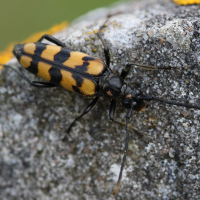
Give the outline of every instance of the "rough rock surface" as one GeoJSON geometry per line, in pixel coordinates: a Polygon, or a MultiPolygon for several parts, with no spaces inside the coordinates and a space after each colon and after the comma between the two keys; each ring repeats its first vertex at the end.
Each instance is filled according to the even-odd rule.
{"type": "MultiPolygon", "coordinates": [[[[146,110],[142,112],[134,112],[131,121],[134,126],[145,133],[146,138],[139,140],[132,130],[131,134],[128,155],[120,189],[116,196],[112,197],[112,192],[116,183],[123,153],[125,134],[125,128],[112,123],[108,118],[109,102],[106,98],[102,97],[94,109],[74,126],[65,143],[61,139],[66,129],[73,120],[87,105],[91,100],[67,91],[61,88],[41,89],[31,87],[14,72],[9,69],[3,69],[0,74],[0,192],[2,200],[23,199],[57,199],[61,200],[66,199],[74,200],[87,199],[127,199],[143,200],[152,199],[160,200],[181,199],[200,199],[200,143],[200,111],[198,110],[168,105],[157,102],[147,102],[146,110]]],[[[200,54],[200,11],[198,6],[177,6],[169,0],[146,0],[139,2],[131,2],[113,5],[109,8],[99,9],[81,17],[73,23],[71,27],[55,35],[72,49],[85,52],[91,55],[104,59],[102,45],[95,32],[105,20],[107,15],[112,14],[103,33],[104,38],[111,51],[111,68],[118,75],[127,62],[135,62],[145,64],[161,66],[173,66],[177,69],[165,71],[149,71],[136,67],[132,69],[127,79],[127,83],[142,90],[144,94],[153,95],[160,98],[192,103],[200,105],[199,91],[200,85],[200,72],[199,68],[200,54]]],[[[119,104],[116,115],[118,120],[125,120],[126,110],[119,104]]],[[[38,79],[22,69],[23,73],[32,80],[38,79]]]]}

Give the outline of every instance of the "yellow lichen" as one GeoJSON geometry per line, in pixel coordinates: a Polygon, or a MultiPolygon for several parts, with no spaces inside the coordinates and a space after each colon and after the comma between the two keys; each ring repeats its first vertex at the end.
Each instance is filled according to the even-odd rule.
{"type": "Polygon", "coordinates": [[[150,116],[148,120],[145,121],[149,122],[149,124],[148,128],[153,129],[157,127],[157,121],[156,117],[152,116],[150,116]]]}
{"type": "Polygon", "coordinates": [[[180,5],[184,5],[195,4],[199,4],[200,2],[200,0],[173,0],[176,4],[180,5]]]}
{"type": "MultiPolygon", "coordinates": [[[[67,27],[68,25],[69,24],[65,21],[60,24],[56,25],[55,25],[49,29],[48,30],[36,33],[29,37],[25,40],[20,43],[34,42],[38,40],[42,35],[47,34],[51,35],[67,27]]],[[[12,52],[14,45],[14,43],[11,43],[4,51],[0,52],[0,63],[2,64],[6,64],[10,59],[14,57],[14,54],[13,56],[12,52]]],[[[2,68],[2,66],[0,66],[0,71],[2,68]]]]}

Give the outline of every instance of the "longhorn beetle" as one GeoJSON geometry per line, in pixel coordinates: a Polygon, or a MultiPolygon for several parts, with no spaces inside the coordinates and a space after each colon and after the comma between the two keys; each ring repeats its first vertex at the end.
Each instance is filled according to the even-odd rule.
{"type": "Polygon", "coordinates": [[[14,47],[13,52],[20,64],[30,72],[44,79],[49,82],[31,81],[18,70],[16,66],[10,65],[2,65],[11,68],[15,71],[26,81],[33,86],[42,88],[47,87],[54,87],[61,86],[68,90],[72,91],[87,97],[95,97],[92,101],[85,109],[82,114],[75,118],[67,130],[69,132],[76,121],[89,112],[96,104],[99,99],[99,97],[103,95],[109,97],[111,101],[109,113],[109,117],[113,122],[126,127],[126,136],[124,153],[119,175],[117,184],[114,190],[113,195],[117,193],[120,183],[128,149],[129,135],[129,129],[133,129],[138,135],[143,136],[143,133],[128,123],[130,119],[133,110],[140,111],[145,106],[144,99],[149,101],[154,100],[164,102],[164,103],[187,107],[191,108],[200,109],[200,107],[195,105],[180,103],[161,99],[156,97],[143,95],[141,91],[127,84],[124,80],[128,74],[131,67],[134,66],[138,66],[150,70],[170,69],[173,67],[161,67],[131,63],[126,64],[120,76],[115,75],[110,68],[110,54],[107,46],[103,39],[101,31],[106,25],[106,21],[98,30],[97,34],[103,45],[105,57],[105,62],[102,60],[78,51],[74,51],[69,48],[62,42],[52,36],[46,34],[41,37],[37,43],[16,44],[14,47]],[[120,101],[124,108],[128,109],[126,116],[126,122],[122,122],[115,120],[116,100],[120,101]],[[56,45],[45,44],[41,42],[43,38],[56,45]]]}

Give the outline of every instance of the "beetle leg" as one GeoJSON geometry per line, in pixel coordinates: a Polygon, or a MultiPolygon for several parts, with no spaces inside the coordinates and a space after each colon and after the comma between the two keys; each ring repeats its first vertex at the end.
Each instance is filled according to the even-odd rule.
{"type": "Polygon", "coordinates": [[[65,44],[56,38],[50,35],[46,34],[45,34],[37,41],[40,42],[44,39],[46,39],[46,40],[51,42],[57,45],[57,46],[66,47],[67,47],[65,44]]]}
{"type": "Polygon", "coordinates": [[[45,88],[54,87],[58,87],[58,86],[48,82],[43,82],[35,81],[31,81],[28,83],[35,87],[45,88]]]}
{"type": "MultiPolygon", "coordinates": [[[[120,125],[125,126],[126,126],[126,123],[125,122],[121,122],[114,119],[116,108],[116,101],[117,100],[113,99],[112,98],[109,112],[109,118],[114,122],[120,125]]],[[[129,123],[129,128],[134,130],[139,137],[143,137],[144,135],[144,133],[143,133],[136,128],[134,127],[130,124],[129,123]]]]}
{"type": "Polygon", "coordinates": [[[102,29],[107,25],[105,25],[107,21],[106,19],[106,22],[101,26],[100,27],[97,33],[98,36],[102,43],[104,47],[104,51],[107,67],[108,65],[108,69],[110,66],[110,56],[109,49],[106,44],[102,37],[102,35],[101,33],[102,29]]]}
{"type": "Polygon", "coordinates": [[[28,79],[25,75],[18,70],[16,66],[12,65],[1,65],[7,67],[8,67],[12,69],[22,78],[31,85],[35,87],[42,87],[40,88],[49,87],[57,87],[57,86],[51,83],[47,82],[32,81],[28,79]]]}
{"type": "Polygon", "coordinates": [[[159,70],[163,69],[166,70],[170,70],[174,68],[178,68],[176,67],[171,66],[167,67],[161,67],[154,65],[147,65],[136,63],[129,63],[125,66],[129,65],[128,66],[130,65],[130,67],[133,66],[137,66],[147,70],[159,70]]]}
{"type": "Polygon", "coordinates": [[[177,68],[175,67],[170,67],[172,66],[168,67],[159,67],[155,65],[155,66],[139,64],[135,63],[128,63],[123,69],[120,76],[121,77],[124,79],[125,79],[129,72],[131,67],[137,66],[147,70],[162,70],[160,69],[171,70],[173,68],[177,68]]]}
{"type": "Polygon", "coordinates": [[[125,79],[128,74],[130,70],[131,66],[130,64],[127,64],[123,69],[120,76],[121,78],[125,79]]]}
{"type": "MultiPolygon", "coordinates": [[[[93,109],[99,99],[99,96],[97,96],[84,110],[81,115],[80,115],[74,119],[74,120],[70,125],[66,132],[69,133],[71,129],[75,123],[77,121],[82,117],[88,113],[89,111],[93,109]]],[[[65,140],[66,138],[66,136],[63,136],[65,137],[61,140],[65,140]]]]}

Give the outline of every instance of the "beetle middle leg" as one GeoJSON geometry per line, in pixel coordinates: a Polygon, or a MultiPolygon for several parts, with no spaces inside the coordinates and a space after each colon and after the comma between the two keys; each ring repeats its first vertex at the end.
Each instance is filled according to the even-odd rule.
{"type": "Polygon", "coordinates": [[[42,42],[43,39],[45,39],[50,42],[57,45],[58,46],[60,46],[68,49],[73,51],[73,50],[65,45],[66,44],[62,42],[56,38],[50,35],[46,34],[44,34],[38,41],[38,42],[42,42]]]}
{"type": "MultiPolygon", "coordinates": [[[[66,132],[67,132],[67,135],[69,133],[71,129],[74,125],[76,121],[77,121],[82,117],[88,113],[89,111],[93,109],[99,99],[99,96],[98,96],[94,99],[93,100],[87,107],[86,107],[82,113],[83,114],[81,114],[77,117],[76,117],[72,123],[71,123],[66,132]]],[[[65,141],[66,139],[66,134],[62,140],[65,141]]]]}
{"type": "Polygon", "coordinates": [[[40,42],[44,39],[46,39],[48,41],[53,43],[57,45],[57,46],[66,47],[66,45],[62,42],[56,38],[50,35],[46,34],[45,34],[37,41],[40,42]]]}
{"type": "Polygon", "coordinates": [[[109,49],[106,44],[102,37],[101,30],[102,32],[102,29],[107,25],[105,25],[107,21],[107,19],[105,23],[104,21],[104,24],[101,26],[100,27],[97,33],[98,36],[102,43],[104,47],[104,51],[107,67],[108,65],[108,69],[110,66],[110,56],[109,49]]]}
{"type": "MultiPolygon", "coordinates": [[[[173,68],[177,68],[175,67],[170,66],[168,67],[159,67],[155,65],[156,66],[150,65],[146,65],[135,63],[130,63],[126,64],[126,65],[122,71],[121,76],[124,80],[125,79],[129,72],[131,67],[136,66],[143,68],[147,70],[161,70],[159,69],[171,70],[173,68]]],[[[97,34],[102,43],[104,48],[104,52],[107,66],[108,66],[109,69],[110,67],[110,56],[109,49],[106,44],[102,36],[102,33],[101,32],[104,27],[106,27],[106,22],[109,20],[107,19],[102,26],[101,25],[97,33],[97,34]]]]}

